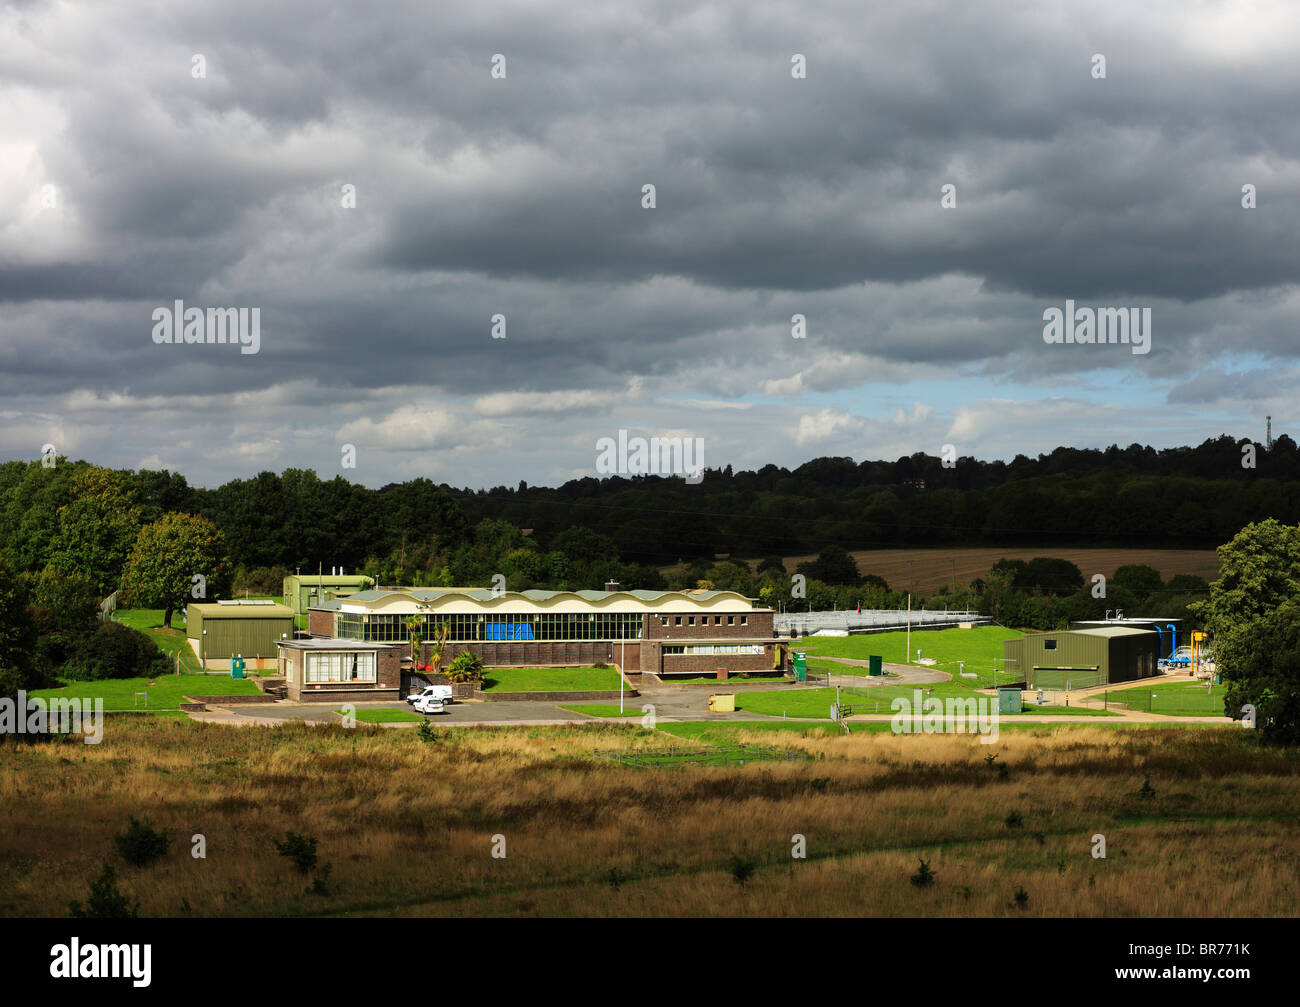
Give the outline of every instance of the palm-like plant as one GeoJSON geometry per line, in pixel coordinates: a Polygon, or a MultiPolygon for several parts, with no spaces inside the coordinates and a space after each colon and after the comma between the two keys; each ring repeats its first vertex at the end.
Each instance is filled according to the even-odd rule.
{"type": "Polygon", "coordinates": [[[422,643],[422,636],[423,618],[418,615],[411,615],[405,621],[405,626],[410,644],[412,663],[413,667],[418,664],[420,643],[422,643]]]}
{"type": "Polygon", "coordinates": [[[445,654],[446,643],[450,634],[450,628],[445,622],[435,627],[430,647],[429,665],[431,672],[435,674],[440,671],[445,654]]]}

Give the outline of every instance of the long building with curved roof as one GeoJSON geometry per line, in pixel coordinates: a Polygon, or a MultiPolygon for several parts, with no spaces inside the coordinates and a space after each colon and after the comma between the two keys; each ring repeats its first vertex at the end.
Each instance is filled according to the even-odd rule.
{"type": "Polygon", "coordinates": [[[421,640],[428,641],[445,628],[448,633],[447,661],[464,649],[477,653],[488,666],[541,666],[610,663],[634,673],[644,671],[666,676],[701,675],[780,670],[784,663],[784,648],[774,635],[772,610],[755,607],[751,600],[735,592],[708,590],[682,591],[616,590],[594,591],[496,591],[479,588],[436,587],[368,590],[323,602],[308,611],[310,635],[369,643],[407,643],[409,619],[419,618],[421,640]]]}

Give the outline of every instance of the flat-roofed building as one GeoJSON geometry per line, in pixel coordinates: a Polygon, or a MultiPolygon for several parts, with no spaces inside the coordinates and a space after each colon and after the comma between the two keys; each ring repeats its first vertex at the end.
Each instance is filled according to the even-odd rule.
{"type": "Polygon", "coordinates": [[[284,679],[288,698],[302,702],[389,701],[401,698],[402,659],[405,648],[398,644],[382,644],[322,637],[284,641],[278,644],[279,673],[284,679]]]}
{"type": "Polygon", "coordinates": [[[772,610],[755,607],[749,599],[730,591],[648,591],[644,590],[495,592],[477,588],[413,588],[365,591],[309,609],[310,634],[371,642],[407,643],[407,619],[419,617],[423,663],[428,661],[429,641],[444,627],[449,632],[444,667],[461,651],[474,651],[487,666],[543,666],[610,664],[630,673],[649,672],[666,676],[729,674],[740,672],[780,672],[784,663],[783,643],[774,637],[772,610]]]}
{"type": "Polygon", "coordinates": [[[257,669],[278,656],[277,644],[283,639],[292,639],[295,634],[292,609],[269,600],[234,600],[211,603],[194,603],[187,606],[186,613],[188,643],[206,667],[220,667],[234,656],[242,656],[248,663],[249,670],[257,669]]]}

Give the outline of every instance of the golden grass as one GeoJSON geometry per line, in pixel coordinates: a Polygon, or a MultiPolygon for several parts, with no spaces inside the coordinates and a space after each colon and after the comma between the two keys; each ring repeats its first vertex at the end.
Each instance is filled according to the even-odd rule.
{"type": "Polygon", "coordinates": [[[1241,730],[1109,730],[1086,727],[1007,733],[993,746],[962,736],[800,735],[752,730],[737,740],[800,747],[816,756],[812,762],[653,770],[622,768],[589,758],[594,748],[682,744],[678,739],[619,725],[453,730],[441,744],[425,744],[412,732],[294,726],[232,732],[218,725],[122,718],[110,722],[103,744],[0,745],[0,915],[66,915],[69,899],[82,899],[130,814],[145,817],[174,837],[167,859],[143,870],[120,867],[121,887],[151,915],[413,914],[448,915],[1292,915],[1296,913],[1300,763],[1290,754],[1261,749],[1241,730]],[[271,844],[289,829],[318,837],[321,861],[333,864],[329,896],[313,895],[271,844]],[[758,870],[745,886],[735,883],[727,866],[733,854],[754,860],[758,870]],[[908,883],[920,857],[929,861],[937,882],[921,890],[908,883]],[[1108,837],[1108,859],[1093,860],[1089,838],[1098,831],[1108,837]],[[808,860],[790,859],[793,834],[807,836],[808,860]],[[207,836],[207,859],[189,857],[191,834],[207,836]],[[1011,768],[1005,780],[984,762],[993,753],[1011,768]],[[506,858],[491,857],[492,835],[506,836],[506,858]],[[1147,775],[1157,795],[1145,801],[1137,793],[1147,775]],[[1030,893],[1027,905],[1013,904],[1017,886],[1030,893]],[[1018,828],[1005,823],[1012,810],[1024,819],[1018,828]]]}

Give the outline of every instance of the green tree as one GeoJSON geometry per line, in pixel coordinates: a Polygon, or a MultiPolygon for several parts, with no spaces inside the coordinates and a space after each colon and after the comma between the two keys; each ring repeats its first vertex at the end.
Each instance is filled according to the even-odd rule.
{"type": "Polygon", "coordinates": [[[222,534],[210,520],[194,515],[168,514],[140,530],[127,562],[123,577],[123,592],[129,605],[136,607],[163,608],[165,626],[170,627],[174,610],[187,604],[196,585],[193,579],[196,575],[203,577],[206,585],[202,598],[217,590],[225,574],[224,542],[222,534]]]}
{"type": "Polygon", "coordinates": [[[0,557],[0,696],[14,698],[18,692],[39,686],[40,682],[33,654],[37,641],[37,630],[32,618],[25,586],[4,559],[0,557]]]}
{"type": "Polygon", "coordinates": [[[82,572],[89,576],[102,596],[118,588],[124,565],[141,527],[140,511],[126,482],[120,473],[104,468],[90,467],[73,477],[74,500],[59,508],[57,532],[51,545],[50,565],[65,572],[82,572]]]}
{"type": "Polygon", "coordinates": [[[1225,699],[1225,714],[1238,718],[1243,705],[1254,705],[1256,712],[1256,727],[1264,741],[1281,745],[1294,746],[1300,743],[1300,596],[1288,600],[1267,616],[1255,620],[1250,626],[1252,632],[1237,639],[1233,651],[1225,658],[1216,657],[1220,664],[1228,683],[1225,699]]]}
{"type": "Polygon", "coordinates": [[[1129,564],[1118,567],[1111,581],[1118,586],[1126,588],[1139,596],[1146,596],[1162,590],[1164,586],[1162,579],[1158,570],[1148,565],[1142,564],[1129,564]]]}
{"type": "Polygon", "coordinates": [[[1244,651],[1243,646],[1256,631],[1255,622],[1271,613],[1286,601],[1300,594],[1300,527],[1284,525],[1273,518],[1245,526],[1229,543],[1217,549],[1220,561],[1220,577],[1211,585],[1209,597],[1190,606],[1212,636],[1216,659],[1225,677],[1231,676],[1233,663],[1244,651]]]}
{"type": "Polygon", "coordinates": [[[860,572],[854,559],[846,550],[839,546],[831,545],[822,550],[816,560],[799,564],[797,570],[810,579],[816,579],[828,584],[841,585],[857,585],[861,579],[860,572]]]}

